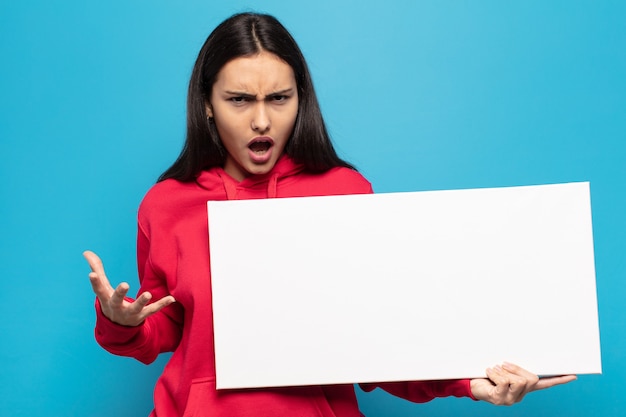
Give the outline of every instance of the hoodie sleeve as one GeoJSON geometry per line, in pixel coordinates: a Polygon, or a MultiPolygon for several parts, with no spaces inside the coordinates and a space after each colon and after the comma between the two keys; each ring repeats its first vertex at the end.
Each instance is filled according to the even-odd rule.
{"type": "Polygon", "coordinates": [[[369,392],[377,388],[380,388],[393,395],[413,402],[419,403],[428,402],[435,398],[452,396],[459,397],[468,397],[476,400],[471,391],[469,378],[459,380],[425,381],[401,382],[359,384],[364,391],[369,392]]]}
{"type": "MultiPolygon", "coordinates": [[[[105,350],[116,355],[132,357],[146,364],[153,362],[160,353],[174,350],[180,340],[182,332],[183,312],[180,306],[175,303],[150,316],[139,326],[125,326],[112,322],[103,313],[96,298],[96,317],[95,337],[97,341],[105,350]]],[[[161,278],[152,268],[149,259],[150,240],[140,225],[138,232],[137,247],[137,254],[139,277],[141,287],[138,293],[149,291],[155,301],[169,294],[165,279],[161,278]]],[[[134,301],[129,297],[127,301],[134,301]]]]}

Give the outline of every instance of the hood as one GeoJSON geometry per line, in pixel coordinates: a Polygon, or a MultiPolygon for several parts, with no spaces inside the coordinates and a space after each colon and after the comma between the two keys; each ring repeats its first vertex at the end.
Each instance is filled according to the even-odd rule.
{"type": "Polygon", "coordinates": [[[268,173],[260,175],[252,175],[239,182],[226,173],[222,167],[215,167],[206,171],[202,171],[195,181],[203,188],[214,191],[221,187],[225,193],[226,199],[231,200],[255,198],[275,198],[277,194],[277,187],[278,181],[297,174],[304,170],[304,166],[296,163],[286,155],[282,155],[276,163],[274,167],[268,173]]]}

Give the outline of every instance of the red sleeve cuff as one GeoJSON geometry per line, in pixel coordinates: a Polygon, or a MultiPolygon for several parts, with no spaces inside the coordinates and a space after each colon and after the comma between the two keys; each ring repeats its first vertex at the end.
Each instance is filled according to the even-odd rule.
{"type": "Polygon", "coordinates": [[[392,382],[382,383],[360,384],[361,388],[366,392],[371,391],[377,387],[383,389],[391,394],[410,401],[419,403],[429,401],[435,398],[452,396],[459,397],[467,397],[476,400],[471,391],[471,381],[467,379],[459,380],[418,381],[404,382],[392,382]]]}
{"type": "Polygon", "coordinates": [[[95,299],[96,316],[95,337],[98,343],[106,349],[117,346],[122,346],[127,344],[138,337],[142,332],[143,325],[135,326],[123,326],[112,321],[103,314],[98,298],[95,299]]]}
{"type": "Polygon", "coordinates": [[[473,394],[472,390],[471,389],[471,380],[468,379],[467,382],[467,389],[469,393],[469,398],[470,398],[475,401],[479,401],[473,394]]]}
{"type": "Polygon", "coordinates": [[[470,398],[475,401],[478,401],[474,396],[471,390],[471,379],[461,379],[459,380],[438,381],[442,386],[441,390],[446,393],[446,396],[465,397],[470,398]]]}

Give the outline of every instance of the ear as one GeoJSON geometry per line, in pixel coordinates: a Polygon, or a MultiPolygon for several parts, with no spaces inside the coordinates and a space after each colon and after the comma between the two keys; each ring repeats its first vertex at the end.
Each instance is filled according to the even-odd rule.
{"type": "Polygon", "coordinates": [[[205,101],[205,108],[206,116],[209,118],[213,118],[213,112],[210,103],[207,101],[205,101]]]}

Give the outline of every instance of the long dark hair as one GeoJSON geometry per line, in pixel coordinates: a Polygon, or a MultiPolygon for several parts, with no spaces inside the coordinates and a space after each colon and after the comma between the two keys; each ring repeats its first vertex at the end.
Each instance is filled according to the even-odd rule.
{"type": "Polygon", "coordinates": [[[306,61],[301,51],[292,36],[277,19],[269,15],[250,13],[241,13],[233,16],[224,21],[210,34],[200,51],[192,72],[188,90],[187,107],[187,134],[184,146],[175,163],[159,177],[159,181],[171,178],[186,182],[193,181],[202,170],[217,166],[223,166],[227,156],[213,123],[208,123],[204,104],[209,98],[218,73],[225,64],[235,58],[254,55],[264,50],[274,54],[290,65],[294,73],[298,90],[298,112],[292,134],[285,148],[285,152],[296,162],[304,165],[305,169],[312,172],[322,172],[334,167],[342,166],[352,168],[352,166],[338,157],[333,147],[322,116],[306,61]]]}

